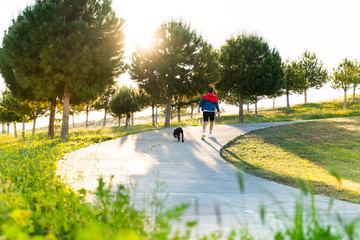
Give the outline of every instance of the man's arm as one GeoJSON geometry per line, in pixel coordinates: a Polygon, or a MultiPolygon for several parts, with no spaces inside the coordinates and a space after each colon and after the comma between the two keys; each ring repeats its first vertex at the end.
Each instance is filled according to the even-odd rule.
{"type": "Polygon", "coordinates": [[[215,106],[217,110],[218,114],[218,117],[220,117],[220,110],[218,102],[215,102],[215,106]]]}
{"type": "Polygon", "coordinates": [[[200,103],[198,109],[198,113],[200,113],[202,107],[204,102],[203,98],[201,98],[200,103]]]}

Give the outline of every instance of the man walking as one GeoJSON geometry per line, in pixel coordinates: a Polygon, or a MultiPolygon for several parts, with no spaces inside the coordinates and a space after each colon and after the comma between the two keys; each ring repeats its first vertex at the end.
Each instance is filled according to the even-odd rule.
{"type": "Polygon", "coordinates": [[[201,139],[203,139],[206,137],[206,133],[205,133],[207,125],[209,119],[210,117],[210,128],[209,137],[214,137],[212,133],[213,133],[214,122],[215,118],[215,107],[218,113],[218,117],[220,117],[220,111],[217,96],[213,93],[214,91],[213,87],[209,87],[208,90],[209,93],[203,96],[200,101],[198,112],[200,113],[200,110],[204,111],[203,112],[203,122],[204,120],[203,127],[203,131],[201,139]]]}

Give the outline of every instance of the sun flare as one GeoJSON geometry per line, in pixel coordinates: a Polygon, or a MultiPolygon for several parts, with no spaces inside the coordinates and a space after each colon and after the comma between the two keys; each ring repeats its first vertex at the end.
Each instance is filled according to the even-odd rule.
{"type": "Polygon", "coordinates": [[[149,47],[152,41],[154,34],[154,32],[148,31],[150,30],[136,28],[132,28],[128,27],[130,28],[125,28],[125,32],[126,36],[125,41],[125,49],[129,56],[132,52],[136,51],[136,48],[145,48],[149,47]]]}

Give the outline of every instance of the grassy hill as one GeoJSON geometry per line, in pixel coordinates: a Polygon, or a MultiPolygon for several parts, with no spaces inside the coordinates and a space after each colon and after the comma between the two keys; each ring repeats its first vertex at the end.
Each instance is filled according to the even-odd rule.
{"type": "Polygon", "coordinates": [[[240,137],[230,143],[222,149],[221,154],[223,158],[242,170],[250,174],[295,187],[299,187],[297,179],[301,179],[312,184],[315,194],[320,194],[352,202],[360,203],[360,117],[353,118],[344,118],[323,120],[312,122],[307,122],[281,126],[255,131],[240,137]]]}

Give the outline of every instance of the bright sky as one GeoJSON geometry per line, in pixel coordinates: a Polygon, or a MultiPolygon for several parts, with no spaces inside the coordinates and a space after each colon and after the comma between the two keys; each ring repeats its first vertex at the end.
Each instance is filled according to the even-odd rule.
{"type": "MultiPolygon", "coordinates": [[[[360,59],[360,33],[358,13],[360,2],[356,0],[249,0],[184,0],[180,1],[170,0],[113,0],[113,6],[119,15],[126,20],[126,42],[127,62],[136,44],[144,46],[150,42],[153,34],[162,22],[175,18],[181,18],[189,24],[217,49],[232,35],[244,32],[257,33],[267,40],[271,47],[277,48],[284,60],[287,58],[296,59],[306,50],[315,52],[318,58],[323,61],[330,72],[345,57],[352,59],[356,58],[360,59]]],[[[20,10],[28,4],[33,4],[34,0],[0,1],[0,42],[2,42],[3,34],[11,23],[11,19],[17,16],[20,10]]],[[[128,75],[123,75],[120,80],[120,84],[128,81],[128,75]]],[[[0,90],[4,88],[3,80],[0,78],[0,90]]]]}

